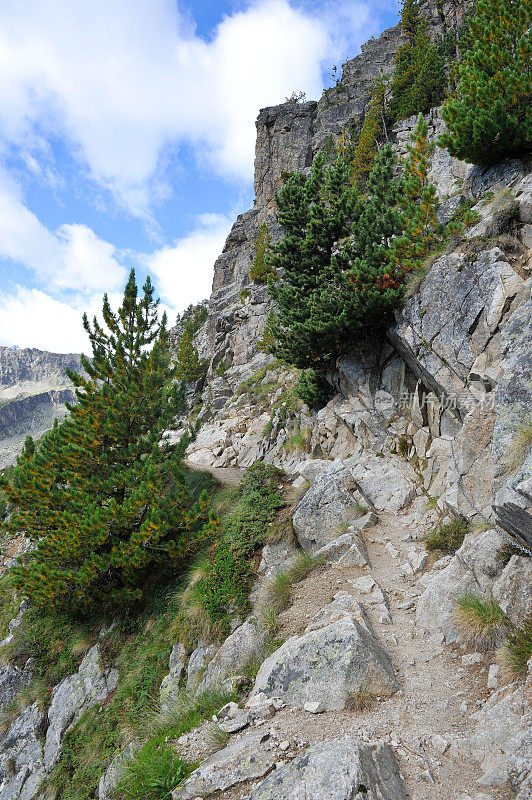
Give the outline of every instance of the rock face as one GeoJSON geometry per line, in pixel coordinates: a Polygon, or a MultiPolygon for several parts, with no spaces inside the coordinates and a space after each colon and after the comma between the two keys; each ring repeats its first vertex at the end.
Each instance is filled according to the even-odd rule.
{"type": "Polygon", "coordinates": [[[406,794],[393,752],[388,745],[365,745],[350,736],[343,739],[323,742],[314,746],[286,765],[272,773],[251,793],[250,800],[302,800],[309,798],[316,800],[350,800],[356,797],[362,797],[373,800],[406,800],[406,794]]]}
{"type": "Polygon", "coordinates": [[[231,634],[217,651],[208,664],[197,688],[198,693],[220,687],[226,679],[237,674],[250,660],[254,656],[258,655],[263,641],[263,636],[258,627],[252,623],[247,621],[231,634]]]}
{"type": "Polygon", "coordinates": [[[319,702],[325,711],[342,709],[350,694],[363,688],[375,695],[389,695],[399,689],[389,657],[367,630],[353,617],[344,617],[326,626],[289,639],[263,663],[257,675],[253,693],[263,692],[270,697],[278,697],[302,709],[307,702],[319,702]]]}
{"type": "Polygon", "coordinates": [[[76,371],[81,371],[80,357],[75,354],[56,354],[34,349],[19,349],[0,346],[0,469],[13,462],[26,436],[31,433],[36,439],[52,426],[54,418],[63,418],[66,413],[65,402],[75,402],[75,396],[72,385],[65,372],[67,367],[76,371]]]}
{"type": "Polygon", "coordinates": [[[186,650],[181,643],[177,643],[172,649],[169,661],[169,673],[164,677],[160,687],[159,697],[160,707],[163,712],[171,709],[176,701],[179,689],[180,680],[184,670],[186,654],[186,650]]]}
{"type": "Polygon", "coordinates": [[[104,669],[97,645],[87,653],[82,662],[77,673],[64,679],[54,690],[48,714],[49,725],[46,734],[44,749],[44,763],[47,771],[51,770],[59,758],[63,738],[69,727],[77,721],[84,711],[92,706],[104,701],[110,692],[116,688],[118,681],[118,671],[114,669],[104,669]]]}
{"type": "Polygon", "coordinates": [[[31,800],[37,793],[45,774],[43,755],[42,737],[45,725],[45,717],[36,703],[23,711],[10,726],[2,741],[0,752],[0,784],[2,788],[2,797],[6,800],[31,800]]]}

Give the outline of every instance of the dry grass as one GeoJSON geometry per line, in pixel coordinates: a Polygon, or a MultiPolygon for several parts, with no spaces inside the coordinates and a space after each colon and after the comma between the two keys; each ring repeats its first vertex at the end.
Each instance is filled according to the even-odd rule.
{"type": "Polygon", "coordinates": [[[456,518],[447,523],[441,524],[434,530],[429,532],[425,538],[425,546],[428,551],[440,554],[453,554],[461,546],[469,528],[468,524],[464,519],[456,518]]]}
{"type": "Polygon", "coordinates": [[[486,651],[493,650],[500,645],[509,629],[509,621],[499,605],[491,598],[482,598],[472,592],[468,592],[454,601],[454,612],[456,623],[465,641],[471,646],[486,651]]]}
{"type": "Polygon", "coordinates": [[[507,463],[508,469],[512,472],[517,470],[522,464],[532,446],[532,414],[521,422],[516,428],[508,456],[507,463]]]}
{"type": "Polygon", "coordinates": [[[508,681],[524,678],[527,674],[529,661],[532,657],[532,615],[530,615],[521,626],[513,629],[508,635],[506,641],[498,654],[502,667],[503,677],[508,681]]]}
{"type": "Polygon", "coordinates": [[[206,732],[206,739],[210,747],[215,751],[222,749],[226,746],[230,738],[230,734],[222,729],[214,723],[206,732]]]}
{"type": "Polygon", "coordinates": [[[375,704],[375,698],[369,690],[362,688],[349,694],[344,705],[345,710],[358,713],[372,709],[375,704]]]}

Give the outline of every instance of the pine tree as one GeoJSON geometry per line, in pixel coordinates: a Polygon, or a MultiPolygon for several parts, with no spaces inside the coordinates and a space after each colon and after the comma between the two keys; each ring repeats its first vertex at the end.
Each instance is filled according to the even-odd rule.
{"type": "Polygon", "coordinates": [[[431,107],[438,105],[443,98],[446,81],[444,62],[430,38],[425,23],[420,14],[419,8],[420,0],[403,0],[400,25],[405,41],[399,48],[395,57],[395,68],[391,85],[392,97],[389,109],[390,119],[397,121],[419,113],[427,113],[431,107]]]}
{"type": "Polygon", "coordinates": [[[166,317],[160,321],[149,278],[144,285],[142,298],[138,299],[134,273],[130,274],[121,308],[114,314],[105,295],[103,306],[104,327],[94,318],[92,328],[85,314],[83,323],[92,344],[92,359],[81,356],[85,375],[67,371],[76,388],[78,403],[70,408],[70,415],[60,424],[56,424],[36,448],[26,445],[19,459],[13,481],[2,485],[14,509],[5,527],[13,534],[23,530],[37,542],[36,548],[12,570],[16,586],[35,606],[53,610],[86,611],[94,607],[117,607],[140,599],[146,576],[157,566],[159,570],[177,564],[206,524],[206,498],[193,505],[181,467],[186,438],[174,447],[160,443],[164,430],[171,425],[183,397],[176,388],[167,345],[166,317]]]}
{"type": "Polygon", "coordinates": [[[478,0],[469,22],[469,32],[461,49],[461,58],[456,67],[457,84],[450,98],[444,103],[442,115],[447,124],[447,130],[439,141],[453,156],[474,163],[488,164],[496,162],[506,155],[520,152],[531,145],[532,139],[532,47],[530,39],[530,30],[532,22],[532,0],[478,0]]]}
{"type": "Polygon", "coordinates": [[[384,108],[385,82],[380,76],[376,81],[366,112],[358,141],[355,147],[351,167],[351,178],[354,184],[362,189],[376,157],[378,139],[382,132],[382,124],[384,108]]]}
{"type": "Polygon", "coordinates": [[[437,210],[439,205],[434,186],[428,180],[429,159],[435,145],[427,141],[428,123],[420,114],[415,128],[410,135],[411,142],[407,147],[408,155],[405,165],[400,205],[403,215],[403,233],[394,240],[392,246],[393,262],[400,271],[407,272],[419,267],[423,259],[438,240],[437,210]]]}
{"type": "Polygon", "coordinates": [[[268,254],[270,246],[270,238],[267,224],[263,223],[260,227],[255,246],[254,258],[251,266],[249,272],[250,277],[253,282],[257,284],[265,284],[270,276],[274,279],[275,275],[268,258],[268,254]]]}
{"type": "Polygon", "coordinates": [[[184,329],[177,348],[175,377],[186,382],[200,380],[206,373],[208,365],[206,360],[200,358],[198,351],[194,343],[196,331],[193,318],[188,318],[185,323],[184,329]]]}

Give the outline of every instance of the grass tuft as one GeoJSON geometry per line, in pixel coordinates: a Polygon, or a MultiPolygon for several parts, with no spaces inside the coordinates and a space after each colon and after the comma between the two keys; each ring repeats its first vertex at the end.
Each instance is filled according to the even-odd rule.
{"type": "Polygon", "coordinates": [[[372,693],[368,689],[362,688],[358,690],[350,693],[349,694],[345,702],[345,710],[353,712],[361,712],[372,709],[375,704],[375,699],[372,693]]]}
{"type": "Polygon", "coordinates": [[[515,628],[508,634],[507,639],[500,651],[500,655],[503,667],[503,673],[508,680],[513,680],[522,678],[526,676],[528,668],[528,663],[532,656],[532,615],[530,615],[520,627],[515,628]]]}
{"type": "Polygon", "coordinates": [[[456,518],[447,523],[441,524],[434,530],[429,532],[425,538],[425,546],[427,551],[439,554],[453,554],[460,548],[469,529],[467,521],[462,518],[456,518]]]}
{"type": "Polygon", "coordinates": [[[121,800],[166,800],[170,797],[172,790],[181,784],[189,775],[192,769],[163,738],[157,738],[146,743],[126,767],[124,775],[115,792],[115,796],[121,800]]]}
{"type": "Polygon", "coordinates": [[[268,604],[278,612],[283,610],[289,605],[290,599],[290,592],[291,582],[290,577],[286,571],[280,571],[271,580],[267,588],[267,592],[268,604]]]}
{"type": "Polygon", "coordinates": [[[210,747],[214,750],[219,750],[224,748],[227,744],[230,738],[230,734],[220,728],[217,724],[213,724],[208,730],[206,735],[206,739],[210,747]]]}
{"type": "Polygon", "coordinates": [[[509,622],[506,616],[498,604],[493,599],[480,597],[472,592],[468,592],[454,601],[455,608],[454,612],[457,625],[467,643],[472,646],[486,651],[495,649],[503,640],[508,630],[509,622]]]}
{"type": "Polygon", "coordinates": [[[516,428],[510,448],[508,458],[508,468],[511,472],[517,470],[522,464],[532,446],[532,415],[528,415],[516,428]]]}

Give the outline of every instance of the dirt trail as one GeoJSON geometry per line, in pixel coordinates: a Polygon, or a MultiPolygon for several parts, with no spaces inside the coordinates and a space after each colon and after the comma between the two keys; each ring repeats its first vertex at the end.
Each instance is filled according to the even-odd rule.
{"type": "MultiPolygon", "coordinates": [[[[351,734],[366,740],[389,742],[394,747],[411,800],[506,800],[512,796],[504,791],[480,786],[477,781],[481,771],[466,758],[465,735],[475,727],[473,716],[489,693],[486,688],[489,659],[473,667],[462,667],[461,657],[465,651],[454,647],[443,646],[437,633],[428,633],[415,624],[415,603],[424,588],[418,581],[422,573],[404,577],[401,568],[412,548],[423,553],[423,526],[406,513],[400,517],[382,513],[378,525],[367,531],[365,537],[372,568],[318,568],[292,589],[293,604],[281,615],[282,633],[287,636],[302,632],[315,612],[330,602],[336,592],[344,590],[358,597],[369,613],[377,638],[391,656],[401,687],[394,697],[378,702],[373,709],[363,712],[331,712],[315,715],[288,708],[281,710],[266,726],[301,750],[307,744],[351,734]],[[386,595],[392,622],[383,623],[364,595],[360,595],[348,581],[369,573],[376,581],[386,595]]],[[[221,794],[219,800],[240,800],[248,797],[252,787],[248,785],[234,788],[221,794]]]]}
{"type": "Polygon", "coordinates": [[[187,459],[185,463],[191,469],[210,473],[212,475],[221,483],[225,485],[237,485],[240,481],[245,471],[244,469],[233,467],[223,467],[201,466],[187,459]]]}

